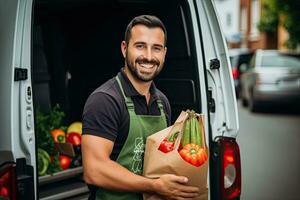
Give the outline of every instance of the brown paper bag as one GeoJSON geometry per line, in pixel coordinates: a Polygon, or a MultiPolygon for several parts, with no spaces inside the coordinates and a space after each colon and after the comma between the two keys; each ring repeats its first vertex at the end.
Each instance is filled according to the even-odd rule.
{"type": "MultiPolygon", "coordinates": [[[[200,196],[194,199],[197,200],[207,200],[208,198],[207,180],[208,168],[208,158],[204,164],[198,167],[192,165],[184,160],[180,155],[177,150],[179,145],[182,134],[184,123],[187,117],[187,113],[183,111],[173,125],[152,135],[147,138],[145,150],[144,163],[144,176],[150,178],[157,178],[164,174],[173,174],[182,176],[186,176],[189,180],[188,185],[199,187],[200,191],[200,196]],[[170,152],[164,153],[158,149],[160,144],[167,135],[179,131],[178,137],[175,142],[175,148],[170,152]]],[[[203,115],[196,114],[199,116],[199,122],[202,128],[202,140],[208,155],[208,149],[206,144],[203,124],[203,115]]],[[[143,194],[144,200],[160,200],[164,198],[154,194],[143,194]]]]}

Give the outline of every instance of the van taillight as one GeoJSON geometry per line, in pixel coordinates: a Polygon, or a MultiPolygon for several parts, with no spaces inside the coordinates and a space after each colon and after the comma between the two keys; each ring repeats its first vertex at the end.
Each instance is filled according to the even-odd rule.
{"type": "Polygon", "coordinates": [[[239,147],[234,138],[224,138],[220,140],[221,154],[221,162],[222,166],[221,173],[221,178],[222,180],[220,181],[221,185],[222,197],[223,200],[227,200],[234,199],[240,196],[241,192],[241,173],[240,154],[239,147]]]}
{"type": "Polygon", "coordinates": [[[233,67],[232,70],[232,74],[234,79],[238,79],[239,77],[239,72],[237,68],[235,67],[233,67]]]}
{"type": "Polygon", "coordinates": [[[16,200],[16,177],[15,166],[17,166],[13,163],[7,163],[0,167],[0,199],[9,200],[16,200]]]}

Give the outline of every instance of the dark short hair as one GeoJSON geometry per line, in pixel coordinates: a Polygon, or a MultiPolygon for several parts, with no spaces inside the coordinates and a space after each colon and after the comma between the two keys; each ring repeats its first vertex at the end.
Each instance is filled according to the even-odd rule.
{"type": "Polygon", "coordinates": [[[124,39],[127,44],[128,44],[131,37],[131,31],[134,26],[139,25],[143,25],[149,28],[154,28],[158,27],[162,29],[164,33],[164,44],[166,47],[167,39],[167,32],[165,27],[163,23],[158,17],[151,15],[141,15],[132,19],[130,23],[128,25],[125,32],[125,36],[124,39]]]}

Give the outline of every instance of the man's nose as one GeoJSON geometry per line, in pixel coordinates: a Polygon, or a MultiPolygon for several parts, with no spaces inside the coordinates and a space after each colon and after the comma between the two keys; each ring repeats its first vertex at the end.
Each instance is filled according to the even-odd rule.
{"type": "Polygon", "coordinates": [[[145,57],[149,60],[152,60],[152,48],[150,47],[148,47],[145,53],[145,57]]]}

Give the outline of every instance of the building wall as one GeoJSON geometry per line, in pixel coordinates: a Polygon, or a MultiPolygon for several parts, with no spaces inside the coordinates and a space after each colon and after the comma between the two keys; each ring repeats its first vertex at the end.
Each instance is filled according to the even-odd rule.
{"type": "Polygon", "coordinates": [[[241,37],[240,36],[239,24],[240,24],[239,18],[240,6],[240,0],[215,0],[215,4],[217,13],[221,26],[223,32],[225,36],[227,41],[235,43],[236,42],[240,42],[241,37]]]}

